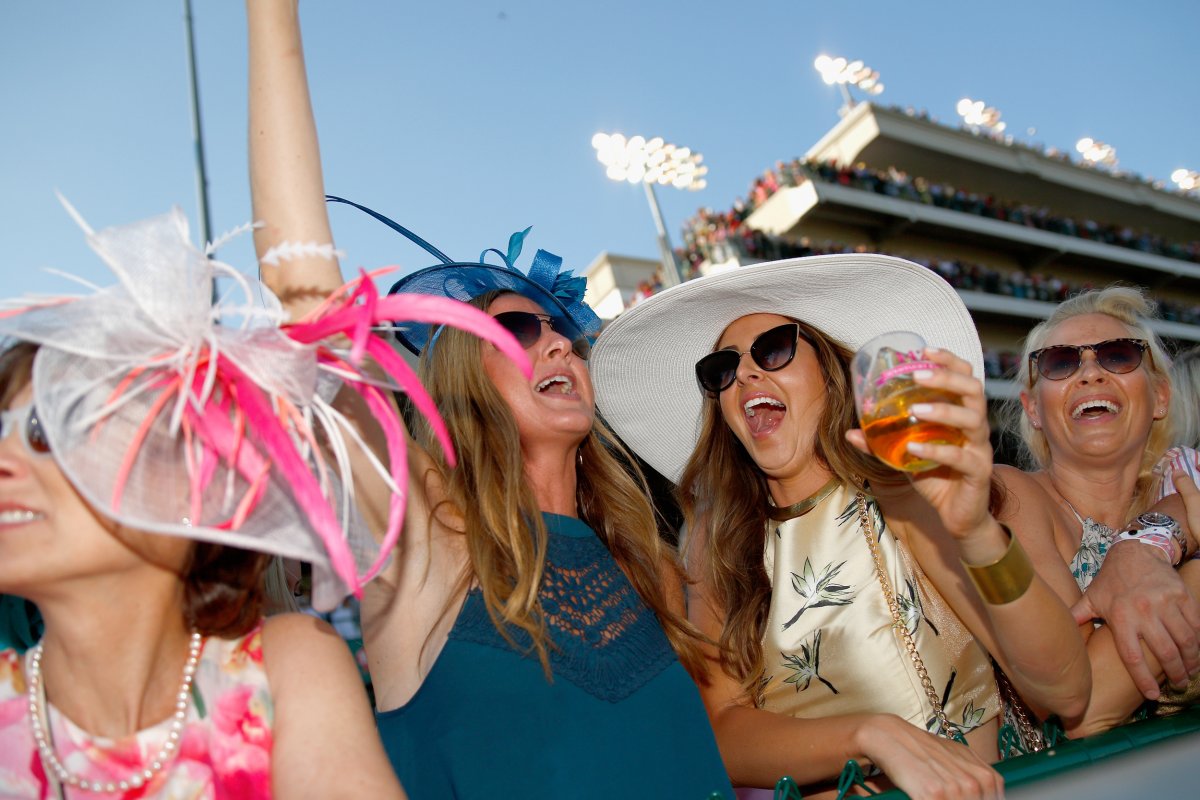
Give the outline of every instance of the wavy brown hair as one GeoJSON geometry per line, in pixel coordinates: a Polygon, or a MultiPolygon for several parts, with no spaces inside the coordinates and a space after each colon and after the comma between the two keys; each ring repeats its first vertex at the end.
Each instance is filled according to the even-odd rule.
{"type": "MultiPolygon", "coordinates": [[[[700,437],[685,467],[679,485],[679,497],[689,531],[706,530],[707,536],[689,538],[703,543],[699,552],[689,548],[688,568],[710,588],[713,601],[725,620],[720,639],[720,663],[727,675],[739,681],[749,696],[753,697],[763,674],[762,641],[770,604],[771,588],[763,561],[770,497],[765,476],[724,420],[716,395],[708,395],[703,404],[700,437]]],[[[897,472],[846,442],[845,432],[858,426],[849,370],[853,352],[846,346],[798,319],[802,337],[812,346],[827,387],[812,456],[844,483],[861,488],[864,482],[891,482],[903,477],[897,472]]]]}
{"type": "MultiPolygon", "coordinates": [[[[189,563],[180,577],[183,583],[182,613],[190,626],[204,635],[234,638],[248,633],[257,623],[263,612],[265,596],[262,577],[270,556],[229,546],[197,541],[192,548],[189,563]]],[[[20,341],[11,344],[0,352],[0,408],[8,408],[14,397],[31,382],[33,365],[38,349],[36,344],[20,341]]]]}
{"type": "MultiPolygon", "coordinates": [[[[508,625],[525,632],[548,678],[550,641],[539,596],[546,561],[547,533],[535,496],[526,477],[518,428],[509,407],[481,368],[481,340],[452,328],[442,328],[422,355],[421,378],[437,405],[457,450],[457,467],[449,467],[427,422],[417,419],[413,436],[432,458],[447,493],[445,502],[464,520],[470,572],[462,581],[478,585],[493,625],[517,649],[508,625]]],[[[580,447],[577,469],[577,500],[580,517],[596,532],[648,607],[653,610],[681,662],[695,678],[702,680],[706,670],[694,626],[670,609],[664,587],[669,580],[681,588],[686,578],[674,552],[660,539],[646,481],[637,464],[598,416],[580,447]]],[[[501,292],[488,292],[470,303],[485,310],[501,292]]]]}

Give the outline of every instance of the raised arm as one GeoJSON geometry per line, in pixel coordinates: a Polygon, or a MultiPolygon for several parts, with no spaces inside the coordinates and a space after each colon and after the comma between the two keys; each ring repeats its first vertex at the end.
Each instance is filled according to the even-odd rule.
{"type": "MultiPolygon", "coordinates": [[[[264,224],[255,233],[256,250],[260,260],[270,249],[285,243],[332,244],[332,236],[328,219],[316,127],[310,101],[303,54],[297,0],[249,0],[246,4],[249,38],[249,155],[254,219],[264,224]]],[[[309,256],[289,258],[276,266],[262,265],[262,278],[295,319],[307,312],[343,282],[339,266],[335,259],[309,256]]]]}
{"type": "MultiPolygon", "coordinates": [[[[1037,572],[1025,571],[1020,584],[986,598],[973,584],[968,565],[996,565],[983,572],[1020,578],[1033,559],[1023,560],[1020,538],[1014,542],[989,511],[993,464],[982,384],[972,376],[970,364],[945,351],[926,351],[928,359],[944,367],[915,377],[922,384],[958,395],[963,404],[935,403],[914,410],[920,418],[941,422],[964,431],[964,445],[924,445],[916,454],[936,461],[945,467],[916,475],[911,484],[917,490],[880,487],[876,491],[889,525],[905,542],[935,586],[972,633],[1005,670],[1016,687],[1036,709],[1072,720],[1084,712],[1092,685],[1085,646],[1066,604],[1037,572]]],[[[860,432],[855,431],[851,440],[864,445],[860,432]]]]}

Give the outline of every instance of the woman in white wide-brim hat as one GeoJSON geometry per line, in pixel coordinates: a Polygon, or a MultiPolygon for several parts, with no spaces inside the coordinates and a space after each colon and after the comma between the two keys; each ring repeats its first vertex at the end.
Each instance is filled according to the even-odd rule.
{"type": "Polygon", "coordinates": [[[639,304],[609,325],[594,350],[592,365],[599,410],[632,450],[678,485],[688,527],[685,558],[693,579],[689,615],[721,648],[703,694],[734,784],[770,787],[784,773],[807,785],[832,780],[849,758],[871,763],[913,796],[994,796],[1001,782],[985,762],[995,760],[998,706],[989,653],[1037,708],[1069,718],[1082,713],[1091,681],[1082,641],[1065,606],[1034,573],[1018,544],[989,514],[992,461],[983,391],[981,350],[974,326],[956,293],[932,272],[904,260],[876,255],[834,255],[761,264],[685,283],[639,304]],[[911,329],[925,338],[930,369],[914,375],[918,383],[958,395],[963,404],[935,403],[912,409],[917,416],[962,429],[964,445],[924,445],[917,454],[944,466],[909,478],[861,451],[865,442],[857,428],[848,364],[855,349],[882,332],[911,329]],[[970,750],[939,737],[965,737],[970,750]]]}

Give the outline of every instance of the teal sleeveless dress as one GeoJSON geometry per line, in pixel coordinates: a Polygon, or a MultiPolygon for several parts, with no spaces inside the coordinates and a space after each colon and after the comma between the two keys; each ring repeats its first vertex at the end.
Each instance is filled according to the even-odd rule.
{"type": "MultiPolygon", "coordinates": [[[[733,796],[698,689],[677,658],[652,611],[643,602],[602,542],[585,522],[544,513],[550,537],[541,599],[553,645],[550,658],[553,678],[548,681],[538,660],[512,648],[493,626],[478,590],[470,591],[441,653],[416,694],[405,706],[377,715],[379,730],[392,764],[412,800],[455,798],[655,798],[693,800],[733,796]]],[[[519,647],[529,638],[513,633],[519,647]]]]}

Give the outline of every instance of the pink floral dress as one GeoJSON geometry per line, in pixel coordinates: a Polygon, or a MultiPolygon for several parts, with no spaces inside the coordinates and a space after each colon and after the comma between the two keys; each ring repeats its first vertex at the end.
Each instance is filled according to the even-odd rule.
{"type": "MultiPolygon", "coordinates": [[[[271,762],[273,705],[263,664],[260,626],[240,639],[206,639],[192,689],[192,701],[176,758],[143,787],[123,793],[101,794],[77,790],[64,785],[62,797],[80,800],[158,798],[176,800],[258,799],[271,797],[271,762]]],[[[23,657],[12,650],[0,651],[0,799],[47,800],[58,797],[56,786],[47,778],[31,732],[23,657]]],[[[117,740],[90,736],[50,705],[49,710],[55,753],[71,772],[89,780],[118,781],[143,768],[163,744],[170,727],[170,720],[117,740]]]]}

